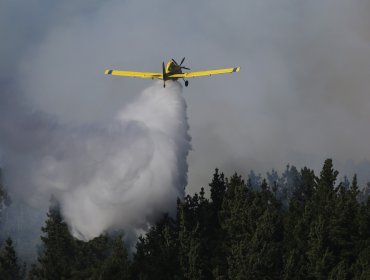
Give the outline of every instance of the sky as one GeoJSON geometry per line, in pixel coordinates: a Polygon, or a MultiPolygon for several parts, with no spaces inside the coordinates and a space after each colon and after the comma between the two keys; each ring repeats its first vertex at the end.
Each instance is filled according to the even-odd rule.
{"type": "Polygon", "coordinates": [[[183,92],[186,102],[192,149],[188,157],[188,181],[187,192],[191,193],[207,186],[216,166],[229,175],[236,171],[245,175],[252,169],[262,173],[272,169],[283,170],[288,163],[300,168],[306,166],[319,170],[326,158],[333,158],[335,167],[351,177],[357,171],[363,182],[370,180],[369,163],[370,77],[370,2],[363,0],[352,1],[338,0],[289,1],[285,0],[181,1],[166,0],[150,1],[85,0],[71,1],[22,0],[8,1],[0,0],[0,145],[0,165],[6,166],[2,153],[11,145],[20,161],[28,157],[46,141],[43,134],[34,131],[55,131],[52,137],[58,137],[58,126],[71,126],[95,123],[102,124],[111,119],[145,89],[153,85],[154,81],[105,76],[104,69],[120,69],[142,71],[161,71],[161,63],[173,57],[177,60],[186,57],[184,64],[194,70],[201,70],[240,66],[241,72],[230,75],[192,79],[183,92]]]}

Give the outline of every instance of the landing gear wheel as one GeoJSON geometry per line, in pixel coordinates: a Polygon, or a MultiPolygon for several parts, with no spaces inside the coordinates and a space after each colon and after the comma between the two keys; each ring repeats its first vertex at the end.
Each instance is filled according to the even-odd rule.
{"type": "Polygon", "coordinates": [[[185,84],[185,86],[188,87],[189,83],[186,79],[185,84]]]}

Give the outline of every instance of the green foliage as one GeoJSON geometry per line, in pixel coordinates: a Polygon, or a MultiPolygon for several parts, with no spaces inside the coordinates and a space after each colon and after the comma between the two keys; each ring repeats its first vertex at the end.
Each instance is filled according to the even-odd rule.
{"type": "Polygon", "coordinates": [[[90,279],[88,278],[96,279],[101,272],[102,267],[107,259],[111,253],[112,249],[112,243],[110,239],[105,235],[101,235],[87,242],[77,240],[73,238],[76,255],[74,264],[72,266],[72,279],[90,279]]]}
{"type": "Polygon", "coordinates": [[[76,239],[71,235],[66,224],[61,215],[58,205],[50,207],[45,225],[42,229],[43,235],[41,237],[43,248],[38,259],[37,263],[32,265],[27,278],[31,279],[109,279],[109,275],[116,273],[117,262],[125,263],[127,267],[123,267],[119,272],[123,271],[127,272],[121,279],[128,279],[128,263],[127,254],[124,248],[118,244],[118,241],[112,243],[107,236],[100,236],[88,242],[84,242],[76,239]]]}
{"type": "Polygon", "coordinates": [[[136,246],[137,251],[134,255],[133,274],[134,279],[176,279],[180,273],[180,267],[177,255],[178,249],[177,231],[174,220],[167,215],[164,215],[161,220],[157,222],[155,226],[151,228],[145,237],[140,237],[136,246]]]}
{"type": "Polygon", "coordinates": [[[130,263],[128,258],[128,254],[124,245],[121,234],[120,236],[113,240],[113,250],[111,255],[107,258],[102,267],[98,275],[97,279],[102,280],[117,279],[117,280],[121,279],[123,280],[130,279],[130,263]]]}
{"type": "Polygon", "coordinates": [[[10,205],[11,204],[11,200],[4,186],[3,187],[2,174],[2,170],[0,167],[0,226],[1,224],[1,217],[2,211],[5,207],[10,205]]]}
{"type": "Polygon", "coordinates": [[[273,170],[267,174],[267,180],[251,171],[246,182],[238,173],[228,178],[216,169],[210,184],[210,198],[206,198],[204,189],[177,202],[177,212],[175,218],[165,214],[137,242],[136,251],[130,259],[120,236],[113,239],[103,235],[88,242],[78,241],[72,237],[57,208],[50,209],[43,233],[42,240],[44,248],[37,264],[32,266],[28,279],[206,279],[370,279],[370,200],[367,189],[361,192],[355,175],[351,183],[346,177],[343,182],[337,183],[338,173],[333,167],[332,159],[326,159],[319,176],[306,167],[299,171],[293,166],[287,166],[282,175],[273,170]]]}
{"type": "Polygon", "coordinates": [[[210,188],[210,197],[214,208],[216,213],[221,209],[222,204],[224,196],[226,189],[226,184],[225,180],[224,175],[223,173],[219,174],[217,169],[216,168],[213,178],[212,182],[209,184],[210,188]]]}
{"type": "Polygon", "coordinates": [[[284,236],[283,249],[284,253],[283,258],[283,269],[282,273],[284,279],[298,279],[305,278],[308,272],[307,269],[308,258],[306,253],[308,245],[310,225],[312,217],[310,214],[310,209],[308,206],[309,202],[312,198],[315,186],[315,177],[313,172],[307,168],[303,168],[300,173],[299,179],[297,181],[297,185],[295,185],[290,199],[288,211],[285,212],[283,216],[284,222],[284,236]]]}
{"type": "Polygon", "coordinates": [[[261,192],[256,192],[246,186],[240,176],[235,174],[228,183],[222,210],[221,214],[222,226],[226,235],[224,242],[226,248],[228,268],[228,275],[229,279],[245,279],[278,278],[280,275],[281,259],[281,241],[283,236],[282,227],[282,222],[280,212],[280,205],[264,179],[261,185],[261,192]]]}
{"type": "Polygon", "coordinates": [[[5,207],[3,206],[9,205],[11,201],[10,198],[7,193],[5,189],[1,183],[1,180],[0,183],[0,211],[5,207]]]}
{"type": "Polygon", "coordinates": [[[41,255],[38,260],[39,264],[38,268],[33,270],[32,274],[36,276],[40,279],[72,279],[74,265],[77,261],[78,252],[77,252],[74,240],[69,231],[67,225],[63,220],[58,206],[53,206],[47,215],[48,218],[45,227],[41,228],[44,234],[41,238],[44,247],[41,255]]]}
{"type": "Polygon", "coordinates": [[[22,279],[22,272],[20,267],[18,263],[16,253],[14,249],[12,239],[8,238],[5,242],[4,246],[0,252],[0,279],[7,280],[13,280],[22,279]]]}

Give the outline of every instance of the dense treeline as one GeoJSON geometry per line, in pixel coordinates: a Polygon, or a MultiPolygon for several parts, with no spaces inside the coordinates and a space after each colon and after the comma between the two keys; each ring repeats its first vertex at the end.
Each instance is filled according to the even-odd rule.
{"type": "MultiPolygon", "coordinates": [[[[42,247],[37,262],[30,267],[26,277],[30,279],[370,279],[370,202],[367,189],[360,192],[355,175],[351,183],[345,178],[343,182],[337,183],[338,172],[333,169],[332,161],[328,159],[317,177],[312,170],[305,168],[299,171],[294,167],[288,167],[281,177],[274,171],[267,174],[267,179],[263,179],[251,172],[245,181],[237,173],[228,179],[216,169],[210,186],[210,198],[205,197],[204,188],[198,193],[186,196],[184,200],[178,200],[176,216],[164,215],[144,236],[140,237],[136,245],[136,251],[130,258],[120,235],[99,237],[87,242],[76,240],[70,234],[57,206],[50,208],[47,221],[42,229],[42,247]]],[[[0,279],[21,279],[25,273],[17,260],[11,239],[7,239],[0,253],[0,279]]]]}

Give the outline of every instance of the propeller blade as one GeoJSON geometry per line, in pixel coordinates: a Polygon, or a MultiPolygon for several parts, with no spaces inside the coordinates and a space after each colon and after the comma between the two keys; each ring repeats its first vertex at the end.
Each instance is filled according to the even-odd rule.
{"type": "Polygon", "coordinates": [[[181,66],[183,67],[181,67],[182,69],[191,70],[190,68],[186,67],[181,66]]]}
{"type": "Polygon", "coordinates": [[[181,66],[185,59],[185,57],[181,60],[180,65],[181,66]]]}
{"type": "Polygon", "coordinates": [[[180,65],[175,61],[172,57],[172,61],[177,65],[180,65]]]}

